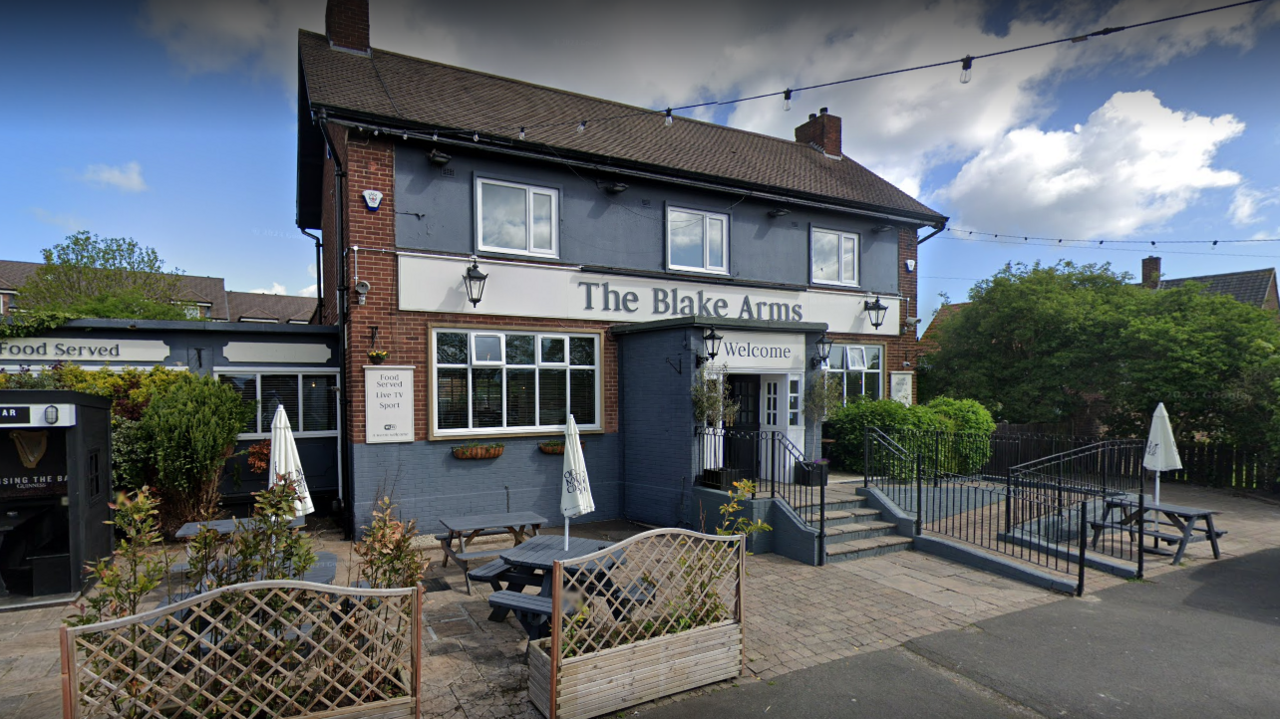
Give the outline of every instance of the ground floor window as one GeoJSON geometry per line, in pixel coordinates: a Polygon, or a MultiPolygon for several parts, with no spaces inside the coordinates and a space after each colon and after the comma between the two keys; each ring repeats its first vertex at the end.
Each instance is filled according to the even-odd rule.
{"type": "Polygon", "coordinates": [[[843,386],[843,396],[846,402],[858,396],[866,396],[871,399],[880,399],[883,395],[883,359],[884,347],[876,345],[835,345],[831,352],[827,368],[828,373],[839,376],[843,386]]]}
{"type": "Polygon", "coordinates": [[[581,428],[599,428],[599,336],[506,331],[438,329],[433,334],[435,380],[432,384],[436,431],[445,434],[563,429],[571,413],[581,428]]]}
{"type": "Polygon", "coordinates": [[[284,406],[286,415],[295,433],[324,433],[335,437],[338,429],[336,391],[338,375],[336,371],[322,373],[313,371],[246,371],[234,369],[222,369],[214,372],[221,383],[231,386],[244,399],[255,403],[258,409],[256,415],[245,425],[241,439],[251,439],[270,435],[272,421],[278,406],[284,406]]]}

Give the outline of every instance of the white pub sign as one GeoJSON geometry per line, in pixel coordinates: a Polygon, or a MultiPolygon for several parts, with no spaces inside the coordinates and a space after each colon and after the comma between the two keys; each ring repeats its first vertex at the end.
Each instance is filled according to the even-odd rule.
{"type": "Polygon", "coordinates": [[[365,366],[365,415],[366,443],[385,443],[412,442],[414,438],[414,401],[413,366],[386,366],[365,366]]]}

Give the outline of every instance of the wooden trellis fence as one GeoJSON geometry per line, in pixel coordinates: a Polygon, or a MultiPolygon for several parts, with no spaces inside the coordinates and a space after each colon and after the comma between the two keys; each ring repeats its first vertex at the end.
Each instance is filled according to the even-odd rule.
{"type": "Polygon", "coordinates": [[[65,719],[108,717],[159,719],[218,717],[222,719],[265,719],[269,717],[328,717],[389,719],[418,716],[421,663],[421,588],[363,589],[295,581],[259,581],[219,588],[155,610],[113,621],[61,629],[62,677],[65,719]]]}
{"type": "Polygon", "coordinates": [[[629,706],[739,675],[744,667],[743,584],[745,573],[745,539],[742,535],[718,536],[677,529],[656,529],[579,558],[555,564],[552,579],[552,637],[529,645],[529,692],[532,702],[550,719],[576,719],[610,713],[629,706]]]}

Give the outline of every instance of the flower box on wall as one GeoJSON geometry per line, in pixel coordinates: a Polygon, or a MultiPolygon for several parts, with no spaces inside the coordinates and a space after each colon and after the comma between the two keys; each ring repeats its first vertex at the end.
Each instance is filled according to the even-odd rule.
{"type": "MultiPolygon", "coordinates": [[[[564,442],[560,440],[552,440],[550,441],[542,442],[538,445],[541,452],[545,454],[563,455],[565,450],[564,442]]],[[[580,445],[585,451],[585,442],[580,441],[580,445]]]]}
{"type": "Polygon", "coordinates": [[[729,492],[734,491],[734,483],[742,481],[743,477],[743,470],[739,469],[725,468],[707,469],[703,470],[701,482],[702,486],[704,486],[729,492]]]}
{"type": "Polygon", "coordinates": [[[457,459],[491,459],[496,458],[502,455],[504,450],[504,444],[492,444],[484,445],[477,444],[473,445],[454,446],[452,449],[453,456],[457,459]]]}

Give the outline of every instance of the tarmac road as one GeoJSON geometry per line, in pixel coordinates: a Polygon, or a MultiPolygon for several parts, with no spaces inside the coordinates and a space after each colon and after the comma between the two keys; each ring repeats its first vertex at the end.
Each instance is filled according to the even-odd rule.
{"type": "Polygon", "coordinates": [[[1280,717],[1280,548],[1208,563],[1194,569],[1167,573],[1152,581],[1131,583],[980,622],[972,627],[923,637],[894,650],[884,650],[784,675],[773,683],[745,680],[738,686],[642,712],[644,719],[687,717],[934,717],[938,718],[1035,716],[1056,717],[1160,717],[1164,719],[1220,717],[1280,717]]]}

